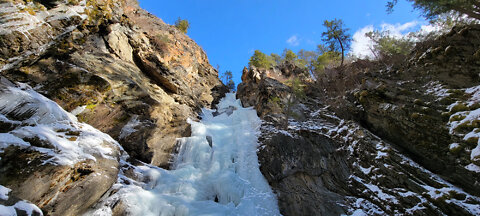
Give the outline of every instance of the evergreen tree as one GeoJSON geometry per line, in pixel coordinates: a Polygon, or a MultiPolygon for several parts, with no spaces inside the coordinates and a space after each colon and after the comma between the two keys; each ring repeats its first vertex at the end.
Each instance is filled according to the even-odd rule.
{"type": "Polygon", "coordinates": [[[233,76],[232,72],[227,70],[228,71],[225,71],[221,77],[221,79],[225,86],[231,91],[235,89],[235,84],[233,80],[233,76]]]}
{"type": "Polygon", "coordinates": [[[284,49],[283,54],[282,52],[282,56],[284,60],[285,61],[289,61],[287,62],[295,63],[296,59],[297,61],[297,56],[292,50],[288,49],[284,49]]]}
{"type": "Polygon", "coordinates": [[[258,50],[255,50],[255,51],[251,58],[250,57],[249,66],[254,66],[260,68],[265,68],[267,69],[273,65],[273,60],[269,59],[267,55],[262,52],[258,50]]]}
{"type": "Polygon", "coordinates": [[[344,22],[340,19],[335,19],[330,21],[326,20],[325,20],[323,25],[327,28],[327,31],[322,33],[323,41],[326,42],[331,52],[332,51],[341,51],[341,66],[343,66],[344,60],[345,52],[349,47],[352,39],[350,34],[346,33],[350,30],[349,29],[344,27],[344,22]]]}
{"type": "Polygon", "coordinates": [[[271,53],[270,56],[275,63],[275,65],[277,65],[281,64],[282,60],[281,56],[275,53],[271,53]]]}
{"type": "Polygon", "coordinates": [[[175,27],[181,31],[182,32],[186,34],[188,30],[190,27],[190,23],[185,19],[181,19],[180,17],[176,20],[175,25],[175,27]]]}

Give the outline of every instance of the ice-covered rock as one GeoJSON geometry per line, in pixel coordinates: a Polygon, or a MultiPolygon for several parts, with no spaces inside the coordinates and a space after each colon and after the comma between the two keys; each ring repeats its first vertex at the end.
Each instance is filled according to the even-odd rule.
{"type": "MultiPolygon", "coordinates": [[[[108,190],[115,181],[118,170],[121,147],[108,135],[101,132],[86,124],[78,122],[76,117],[67,112],[55,103],[36,92],[26,84],[14,84],[2,77],[0,81],[0,123],[2,127],[0,134],[0,184],[11,189],[10,195],[22,200],[27,200],[40,207],[46,215],[75,215],[81,213],[97,201],[104,192],[108,190]]],[[[7,205],[8,210],[21,209],[34,216],[38,209],[29,210],[29,204],[22,202],[12,203],[8,202],[1,205],[7,205]]],[[[5,190],[1,189],[3,198],[5,190]]]]}

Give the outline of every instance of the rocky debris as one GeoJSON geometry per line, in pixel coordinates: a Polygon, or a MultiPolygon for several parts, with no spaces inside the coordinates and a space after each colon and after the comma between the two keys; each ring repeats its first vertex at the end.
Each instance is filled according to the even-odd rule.
{"type": "Polygon", "coordinates": [[[9,194],[17,200],[0,201],[3,206],[12,206],[18,199],[30,201],[41,209],[45,215],[77,215],[82,213],[99,199],[113,184],[117,178],[121,148],[110,136],[104,134],[88,125],[78,122],[76,118],[62,109],[57,104],[37,93],[26,84],[14,84],[1,77],[0,90],[0,123],[8,127],[3,127],[0,136],[0,184],[11,190],[9,194]]]}
{"type": "MultiPolygon", "coordinates": [[[[348,90],[344,97],[333,96],[325,100],[332,95],[311,85],[305,87],[306,98],[298,102],[296,112],[305,117],[300,119],[290,114],[289,123],[286,128],[276,120],[278,116],[285,116],[284,110],[275,109],[276,103],[285,103],[281,100],[275,103],[267,99],[274,97],[281,98],[293,91],[281,81],[264,75],[272,72],[262,72],[254,68],[245,71],[237,95],[245,106],[254,106],[264,121],[262,127],[261,146],[258,154],[262,172],[277,194],[281,213],[285,215],[337,215],[341,214],[390,215],[480,215],[480,199],[474,187],[478,178],[477,174],[465,167],[469,162],[453,168],[450,172],[431,169],[434,162],[436,166],[442,166],[452,159],[448,149],[449,143],[462,141],[449,133],[443,112],[447,107],[431,101],[440,101],[448,96],[440,93],[449,91],[440,87],[446,84],[429,83],[431,87],[426,92],[424,82],[406,81],[407,75],[400,72],[393,73],[383,70],[375,72],[373,67],[362,71],[364,90],[348,90]],[[406,145],[412,145],[421,140],[429,151],[420,157],[416,156],[406,145]],[[421,121],[410,114],[414,112],[421,114],[430,113],[434,116],[421,121]],[[397,144],[391,136],[401,137],[411,143],[397,144]],[[414,88],[415,93],[403,94],[414,88]],[[331,110],[339,111],[341,117],[331,110]],[[442,143],[446,143],[447,148],[441,147],[442,143]],[[460,178],[464,178],[463,183],[459,183],[460,178]],[[348,121],[341,118],[354,119],[348,121]],[[349,102],[353,98],[355,103],[349,102]]],[[[461,90],[469,93],[465,104],[474,103],[476,94],[473,88],[461,90]]],[[[475,129],[468,127],[461,138],[471,131],[476,134],[475,129]]],[[[472,150],[462,154],[470,160],[472,150]]],[[[432,75],[428,78],[431,82],[436,77],[432,75]]],[[[370,67],[366,63],[358,68],[370,67]]],[[[359,85],[353,85],[349,88],[355,89],[359,85]]],[[[339,80],[347,78],[339,76],[339,80]]],[[[470,133],[470,137],[477,137],[470,133]]]]}
{"type": "MultiPolygon", "coordinates": [[[[227,90],[218,77],[218,73],[209,63],[205,53],[196,43],[187,36],[146,11],[142,10],[134,0],[118,1],[96,0],[98,1],[70,1],[39,9],[33,8],[36,14],[49,13],[53,16],[60,16],[61,8],[84,8],[77,11],[79,19],[61,37],[56,39],[35,33],[35,29],[44,29],[42,25],[24,30],[26,35],[31,34],[30,41],[39,43],[43,40],[50,45],[42,52],[30,51],[35,54],[15,64],[11,64],[11,59],[22,54],[7,49],[0,58],[0,62],[10,65],[2,72],[9,80],[27,83],[41,93],[56,102],[68,111],[74,111],[79,120],[87,123],[110,135],[120,143],[132,158],[167,168],[177,138],[187,136],[189,132],[186,118],[196,119],[201,107],[210,107],[222,97],[227,90]],[[138,122],[134,125],[130,124],[134,121],[138,122]]],[[[13,27],[1,38],[6,47],[25,47],[25,50],[35,50],[13,38],[20,38],[17,28],[13,27]]],[[[7,4],[12,5],[12,13],[29,4],[22,1],[7,4]]],[[[52,28],[65,29],[65,23],[47,22],[52,28]]]]}

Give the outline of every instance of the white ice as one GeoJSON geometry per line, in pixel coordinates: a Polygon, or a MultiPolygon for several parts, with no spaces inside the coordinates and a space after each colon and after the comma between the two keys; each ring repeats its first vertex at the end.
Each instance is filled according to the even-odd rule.
{"type": "MultiPolygon", "coordinates": [[[[160,215],[164,216],[199,215],[280,215],[276,198],[260,171],[256,152],[258,145],[257,138],[261,121],[257,116],[256,111],[251,108],[243,108],[232,92],[219,102],[218,111],[219,115],[215,116],[213,110],[204,109],[201,122],[188,121],[192,126],[192,133],[191,137],[181,139],[180,153],[176,156],[172,170],[166,170],[146,165],[135,168],[135,173],[143,182],[134,181],[133,183],[113,186],[120,188],[116,194],[105,201],[106,205],[121,199],[130,215],[160,215]]],[[[103,206],[91,214],[98,215],[109,215],[113,211],[107,206],[103,206]]]]}

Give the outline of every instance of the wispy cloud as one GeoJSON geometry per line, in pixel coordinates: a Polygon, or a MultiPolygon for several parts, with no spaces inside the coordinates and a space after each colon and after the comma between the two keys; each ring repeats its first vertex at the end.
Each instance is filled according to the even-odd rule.
{"type": "Polygon", "coordinates": [[[398,38],[406,37],[409,33],[414,31],[421,30],[424,34],[438,29],[437,27],[430,25],[417,21],[412,21],[403,24],[397,23],[398,24],[383,23],[377,28],[372,25],[366,26],[356,31],[353,36],[353,41],[351,47],[351,53],[356,56],[360,58],[372,58],[373,54],[371,50],[373,43],[370,38],[366,37],[364,33],[370,32],[376,30],[384,31],[388,31],[391,36],[398,38]]]}
{"type": "Polygon", "coordinates": [[[300,41],[297,35],[294,35],[292,36],[288,39],[285,41],[291,46],[298,46],[300,43],[300,41]]]}
{"type": "Polygon", "coordinates": [[[385,23],[381,24],[381,30],[384,31],[388,31],[390,34],[391,35],[395,37],[402,37],[406,34],[413,31],[420,23],[417,21],[412,21],[402,24],[396,23],[398,24],[393,24],[385,23]]]}

